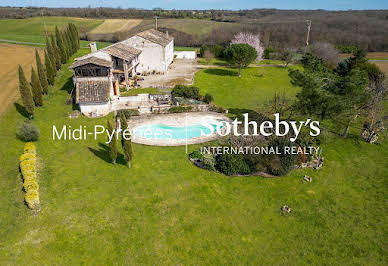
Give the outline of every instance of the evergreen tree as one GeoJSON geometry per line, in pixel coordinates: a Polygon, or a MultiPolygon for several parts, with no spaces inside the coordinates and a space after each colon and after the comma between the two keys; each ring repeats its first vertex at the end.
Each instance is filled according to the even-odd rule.
{"type": "Polygon", "coordinates": [[[29,115],[30,117],[28,118],[32,119],[33,118],[34,110],[34,103],[32,95],[31,89],[25,77],[25,75],[21,66],[19,65],[18,71],[19,73],[19,90],[25,109],[29,115]]]}
{"type": "Polygon", "coordinates": [[[111,135],[113,132],[114,134],[110,143],[109,144],[109,152],[111,160],[114,165],[116,164],[116,160],[118,155],[117,144],[116,133],[113,128],[112,124],[109,119],[107,122],[107,127],[108,133],[111,135]]]}
{"type": "Polygon", "coordinates": [[[31,89],[35,106],[42,106],[43,104],[42,89],[38,76],[35,71],[33,67],[31,67],[31,81],[30,86],[31,84],[31,89]]]}
{"type": "Polygon", "coordinates": [[[56,69],[55,56],[55,52],[53,48],[53,47],[49,41],[48,37],[46,35],[46,46],[47,54],[50,59],[50,62],[52,66],[52,68],[54,71],[54,78],[56,74],[56,69]]]}
{"type": "Polygon", "coordinates": [[[131,139],[131,135],[128,139],[128,136],[126,140],[124,137],[124,129],[125,131],[128,127],[128,126],[124,113],[121,113],[120,115],[121,129],[122,129],[121,134],[121,143],[124,151],[124,155],[127,162],[128,168],[131,168],[131,161],[133,157],[132,144],[131,139]]]}
{"type": "Polygon", "coordinates": [[[60,57],[62,65],[63,63],[64,65],[67,61],[67,54],[66,47],[65,49],[63,38],[62,40],[62,35],[59,31],[57,27],[55,27],[55,36],[60,57]]]}
{"type": "Polygon", "coordinates": [[[35,50],[35,54],[37,66],[37,69],[40,83],[42,87],[43,94],[47,94],[48,92],[48,82],[47,78],[46,71],[42,63],[39,55],[37,50],[35,50]]]}
{"type": "Polygon", "coordinates": [[[64,43],[65,48],[66,50],[67,60],[69,59],[71,55],[70,42],[66,32],[66,30],[65,30],[61,32],[64,43]]]}
{"type": "Polygon", "coordinates": [[[51,61],[46,50],[45,50],[44,54],[45,58],[45,63],[47,78],[49,85],[53,85],[54,84],[55,76],[52,62],[51,61]]]}
{"type": "Polygon", "coordinates": [[[61,68],[61,59],[59,49],[56,42],[55,36],[51,35],[50,37],[51,41],[51,45],[53,50],[53,58],[55,58],[55,60],[53,60],[55,64],[55,69],[58,70],[61,68]]]}

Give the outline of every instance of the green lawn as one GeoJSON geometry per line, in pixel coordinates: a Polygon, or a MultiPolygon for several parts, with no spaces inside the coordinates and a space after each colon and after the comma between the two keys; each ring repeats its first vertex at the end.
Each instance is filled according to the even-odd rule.
{"type": "MultiPolygon", "coordinates": [[[[0,264],[238,264],[371,264],[387,264],[387,216],[388,144],[385,139],[380,145],[370,145],[359,141],[355,131],[348,140],[338,139],[322,146],[326,164],[320,171],[298,170],[285,177],[272,179],[257,177],[229,177],[197,168],[188,161],[184,147],[153,147],[134,144],[135,156],[132,169],[126,169],[121,156],[117,166],[110,165],[104,143],[105,137],[83,141],[52,141],[52,126],[70,125],[74,128],[84,125],[90,131],[95,124],[106,124],[106,118],[90,119],[83,117],[68,119],[67,114],[73,107],[65,104],[71,86],[71,73],[65,65],[58,75],[56,85],[45,98],[46,105],[38,110],[33,123],[42,131],[37,146],[39,161],[39,180],[41,200],[41,212],[36,216],[23,205],[22,183],[18,175],[18,159],[24,144],[15,137],[15,127],[24,119],[14,107],[1,119],[0,130],[0,264]],[[285,204],[291,205],[293,212],[289,215],[281,215],[278,208],[285,204]],[[313,177],[313,183],[304,184],[300,181],[305,173],[313,177]]],[[[225,107],[256,108],[278,88],[287,88],[290,93],[297,90],[289,86],[286,69],[267,67],[263,77],[256,77],[257,68],[244,69],[242,78],[228,76],[233,69],[221,69],[217,72],[207,73],[205,69],[196,75],[195,83],[204,91],[212,93],[217,103],[225,107]]],[[[190,152],[199,146],[189,146],[190,152]]],[[[74,56],[80,56],[85,50],[74,56]]]]}
{"type": "Polygon", "coordinates": [[[293,97],[299,89],[290,85],[290,80],[288,76],[288,69],[281,67],[251,67],[253,68],[242,69],[242,78],[237,77],[237,69],[233,68],[211,68],[202,70],[195,75],[195,85],[200,88],[202,94],[209,93],[213,96],[216,104],[229,108],[240,108],[257,109],[263,106],[261,104],[268,102],[273,96],[275,91],[284,92],[293,97]]]}
{"type": "Polygon", "coordinates": [[[104,21],[101,19],[86,19],[82,18],[60,17],[31,17],[33,18],[21,19],[0,19],[0,39],[19,41],[26,42],[45,43],[45,33],[46,31],[50,33],[54,31],[56,25],[60,29],[61,27],[65,26],[70,22],[74,23],[79,29],[84,30],[91,30],[99,25],[104,21]]]}

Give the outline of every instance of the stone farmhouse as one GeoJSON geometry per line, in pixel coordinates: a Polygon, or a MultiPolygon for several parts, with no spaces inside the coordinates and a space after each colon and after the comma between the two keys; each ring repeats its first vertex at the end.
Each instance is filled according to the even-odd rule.
{"type": "Polygon", "coordinates": [[[84,56],[75,59],[75,61],[70,67],[74,72],[73,82],[75,87],[75,101],[79,106],[82,113],[89,116],[97,116],[104,115],[114,110],[135,108],[149,110],[147,104],[152,105],[146,95],[120,97],[120,87],[125,87],[129,89],[136,83],[135,78],[137,75],[160,74],[165,74],[168,70],[169,65],[173,62],[174,54],[174,39],[166,33],[151,29],[136,34],[128,39],[114,44],[99,50],[92,44],[92,52],[84,56]]]}

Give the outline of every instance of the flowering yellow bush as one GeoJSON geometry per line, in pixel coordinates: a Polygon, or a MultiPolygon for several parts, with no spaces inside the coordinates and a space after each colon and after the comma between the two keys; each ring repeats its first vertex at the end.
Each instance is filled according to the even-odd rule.
{"type": "Polygon", "coordinates": [[[26,195],[25,196],[25,201],[30,209],[38,209],[39,207],[40,202],[39,199],[39,195],[38,191],[34,190],[30,190],[32,191],[27,191],[26,195]]]}
{"type": "Polygon", "coordinates": [[[39,186],[37,182],[36,165],[36,149],[34,143],[26,143],[24,149],[24,153],[20,157],[20,168],[24,182],[23,181],[23,186],[26,193],[25,196],[25,201],[27,205],[30,209],[38,209],[40,204],[39,197],[39,186]]]}
{"type": "Polygon", "coordinates": [[[27,173],[31,172],[35,173],[36,171],[35,165],[33,164],[25,164],[25,166],[24,164],[22,168],[21,166],[21,171],[23,176],[27,173]]]}
{"type": "Polygon", "coordinates": [[[31,142],[27,142],[24,147],[24,153],[29,153],[36,154],[36,149],[35,144],[31,142]]]}
{"type": "Polygon", "coordinates": [[[25,153],[21,155],[20,158],[20,162],[22,162],[26,160],[34,160],[36,159],[36,155],[32,153],[25,153]]]}
{"type": "Polygon", "coordinates": [[[36,162],[36,160],[34,159],[30,159],[32,160],[25,160],[21,162],[20,163],[20,169],[21,169],[26,166],[29,165],[35,166],[36,162]]]}
{"type": "Polygon", "coordinates": [[[34,191],[38,191],[39,187],[39,186],[36,181],[37,180],[32,179],[30,180],[25,180],[23,184],[24,190],[27,192],[34,191]]]}

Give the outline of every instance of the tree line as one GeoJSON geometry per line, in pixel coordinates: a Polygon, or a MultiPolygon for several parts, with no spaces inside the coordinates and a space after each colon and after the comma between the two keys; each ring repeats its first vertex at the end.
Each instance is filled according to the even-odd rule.
{"type": "Polygon", "coordinates": [[[30,119],[33,118],[35,107],[39,107],[43,106],[43,95],[48,94],[49,90],[49,86],[53,86],[57,72],[80,47],[80,43],[78,31],[76,27],[73,23],[69,23],[64,30],[60,30],[55,26],[55,32],[49,35],[46,35],[46,47],[44,53],[44,64],[42,61],[37,50],[35,50],[36,63],[36,67],[31,67],[31,75],[30,82],[27,81],[23,69],[20,65],[18,66],[19,78],[19,90],[24,107],[30,119]]]}

